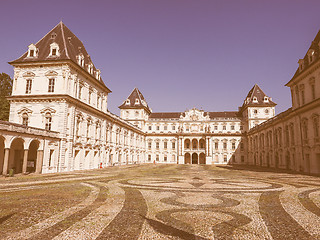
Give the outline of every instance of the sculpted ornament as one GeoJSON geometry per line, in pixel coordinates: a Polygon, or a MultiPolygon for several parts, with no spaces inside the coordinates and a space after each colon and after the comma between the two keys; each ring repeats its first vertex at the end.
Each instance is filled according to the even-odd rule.
{"type": "Polygon", "coordinates": [[[205,121],[210,120],[209,117],[209,115],[204,116],[204,112],[203,110],[199,110],[195,108],[185,111],[185,118],[181,113],[180,120],[189,121],[205,121]]]}

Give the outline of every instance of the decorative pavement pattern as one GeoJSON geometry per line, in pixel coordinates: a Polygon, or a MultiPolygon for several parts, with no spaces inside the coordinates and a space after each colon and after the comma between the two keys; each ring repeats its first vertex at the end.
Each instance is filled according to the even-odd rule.
{"type": "Polygon", "coordinates": [[[237,169],[230,167],[220,167],[195,165],[143,165],[139,166],[123,166],[100,170],[62,174],[40,175],[29,178],[25,176],[9,179],[0,177],[0,239],[30,239],[34,240],[53,239],[57,240],[68,239],[135,239],[139,240],[152,239],[266,239],[282,240],[287,239],[320,239],[320,177],[276,172],[256,172],[249,169],[237,169]],[[31,209],[27,219],[23,214],[40,200],[42,191],[48,192],[46,202],[41,213],[31,209]],[[9,207],[15,196],[23,201],[27,194],[32,205],[9,207]],[[59,192],[63,193],[64,199],[53,199],[59,192]],[[72,196],[79,196],[75,201],[72,196]],[[48,206],[55,203],[52,209],[48,206]]]}

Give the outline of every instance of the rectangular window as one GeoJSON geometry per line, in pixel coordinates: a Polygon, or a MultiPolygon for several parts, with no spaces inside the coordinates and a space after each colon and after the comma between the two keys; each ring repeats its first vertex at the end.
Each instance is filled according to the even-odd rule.
{"type": "Polygon", "coordinates": [[[240,148],[242,152],[244,149],[244,145],[242,141],[240,144],[240,148]]]}
{"type": "Polygon", "coordinates": [[[34,50],[30,50],[30,57],[34,57],[34,50]]]}
{"type": "Polygon", "coordinates": [[[32,80],[31,79],[27,79],[26,82],[26,92],[24,93],[29,94],[31,93],[32,84],[32,80]]]}
{"type": "Polygon", "coordinates": [[[153,159],[151,159],[151,155],[148,155],[148,160],[149,162],[153,159]]]}
{"type": "Polygon", "coordinates": [[[241,161],[243,164],[244,160],[244,156],[241,156],[241,161]]]}
{"type": "Polygon", "coordinates": [[[89,91],[88,99],[88,103],[91,104],[91,97],[92,93],[93,92],[89,91]]]}
{"type": "Polygon", "coordinates": [[[158,126],[156,126],[156,130],[160,130],[160,127],[158,126]]]}
{"type": "Polygon", "coordinates": [[[54,92],[55,80],[56,79],[53,78],[49,79],[48,92],[54,92]]]}
{"type": "Polygon", "coordinates": [[[240,130],[243,130],[243,126],[241,124],[240,126],[240,130]]]}
{"type": "Polygon", "coordinates": [[[47,130],[51,130],[52,121],[52,117],[50,116],[46,116],[45,119],[45,129],[47,130]]]}
{"type": "Polygon", "coordinates": [[[305,97],[304,90],[302,90],[301,93],[302,104],[305,104],[305,97]]]}
{"type": "Polygon", "coordinates": [[[49,158],[49,168],[52,164],[53,157],[54,151],[54,150],[50,149],[49,158]]]}
{"type": "Polygon", "coordinates": [[[218,130],[218,126],[214,126],[214,130],[218,130]]]}
{"type": "Polygon", "coordinates": [[[232,147],[233,151],[235,148],[235,144],[236,143],[232,142],[232,147]]]}
{"type": "Polygon", "coordinates": [[[215,148],[217,151],[218,147],[218,142],[215,142],[215,148]]]}
{"type": "Polygon", "coordinates": [[[164,142],[164,149],[167,149],[167,142],[164,142]]]}
{"type": "Polygon", "coordinates": [[[55,56],[57,51],[56,47],[55,49],[54,47],[52,50],[52,56],[55,56]]]}
{"type": "Polygon", "coordinates": [[[175,149],[175,142],[172,142],[172,149],[175,149]]]}
{"type": "Polygon", "coordinates": [[[159,149],[159,142],[157,142],[156,145],[156,149],[159,149]]]}
{"type": "Polygon", "coordinates": [[[164,162],[167,162],[167,156],[165,154],[164,158],[164,162]]]}
{"type": "Polygon", "coordinates": [[[313,101],[315,98],[315,86],[313,83],[311,86],[312,98],[313,101]]]}
{"type": "Polygon", "coordinates": [[[82,86],[79,87],[78,98],[81,99],[82,95],[82,86]]]}
{"type": "Polygon", "coordinates": [[[223,148],[226,149],[227,149],[227,143],[225,141],[223,144],[223,148]]]}
{"type": "Polygon", "coordinates": [[[165,130],[167,130],[167,126],[165,124],[164,129],[165,130]]]}
{"type": "Polygon", "coordinates": [[[226,126],[223,126],[223,130],[226,130],[226,126]]]}
{"type": "Polygon", "coordinates": [[[152,147],[152,143],[150,142],[148,142],[148,149],[150,150],[152,147]]]}
{"type": "Polygon", "coordinates": [[[231,127],[231,130],[235,130],[235,126],[233,124],[231,127]]]}
{"type": "Polygon", "coordinates": [[[172,128],[172,130],[175,130],[175,125],[173,125],[172,128]]]}
{"type": "Polygon", "coordinates": [[[156,155],[156,161],[159,161],[159,155],[156,155]]]}
{"type": "Polygon", "coordinates": [[[152,130],[152,126],[150,126],[147,128],[151,131],[152,130]]]}
{"type": "Polygon", "coordinates": [[[224,162],[227,162],[227,157],[228,156],[224,155],[224,162]]]}

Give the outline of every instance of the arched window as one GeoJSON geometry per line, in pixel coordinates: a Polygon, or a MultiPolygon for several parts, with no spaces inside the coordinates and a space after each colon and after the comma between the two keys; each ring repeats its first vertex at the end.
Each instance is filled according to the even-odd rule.
{"type": "Polygon", "coordinates": [[[27,126],[28,126],[28,124],[29,118],[27,113],[23,113],[22,116],[22,125],[27,126]]]}
{"type": "Polygon", "coordinates": [[[49,112],[45,114],[45,129],[47,130],[51,130],[52,121],[52,117],[50,113],[49,112]]]}

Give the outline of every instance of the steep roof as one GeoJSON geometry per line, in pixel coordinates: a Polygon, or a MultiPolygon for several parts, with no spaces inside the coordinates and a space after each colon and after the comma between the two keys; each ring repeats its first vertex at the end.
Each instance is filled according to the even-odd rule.
{"type": "MultiPolygon", "coordinates": [[[[28,51],[24,53],[21,57],[9,63],[11,64],[22,63],[36,62],[51,61],[71,60],[78,65],[77,55],[82,54],[84,58],[84,62],[85,72],[88,64],[93,64],[93,72],[94,74],[98,69],[94,65],[92,61],[90,56],[86,50],[82,42],[78,39],[76,35],[69,30],[62,21],[61,21],[41,39],[35,44],[37,51],[37,57],[28,57],[28,51]],[[50,44],[57,43],[59,47],[59,56],[50,56],[50,44]]],[[[98,80],[105,87],[106,87],[104,83],[101,78],[98,80]]],[[[96,77],[93,75],[94,79],[96,77]]],[[[109,93],[111,91],[108,89],[109,93]]]]}
{"type": "Polygon", "coordinates": [[[302,71],[298,67],[294,75],[290,81],[285,85],[287,86],[295,78],[303,72],[310,66],[314,64],[319,58],[320,60],[320,31],[318,31],[318,32],[313,41],[312,41],[310,46],[303,59],[300,59],[304,65],[304,67],[302,71]],[[309,61],[308,54],[310,50],[312,50],[314,55],[314,60],[311,62],[309,61]]]}
{"type": "Polygon", "coordinates": [[[254,107],[255,106],[261,106],[259,107],[266,106],[275,106],[276,104],[276,103],[272,101],[270,97],[267,96],[257,84],[255,84],[251,90],[249,92],[241,108],[242,109],[245,107],[250,106],[254,107]],[[267,100],[266,102],[265,100],[265,96],[267,100]]]}
{"type": "MultiPolygon", "coordinates": [[[[185,117],[185,113],[183,112],[155,112],[150,114],[149,119],[179,119],[181,115],[185,117]]],[[[229,111],[231,112],[207,112],[203,115],[206,116],[209,114],[210,119],[217,118],[233,118],[238,117],[238,112],[234,111],[229,111]]]]}
{"type": "Polygon", "coordinates": [[[151,113],[151,110],[148,105],[144,97],[140,91],[139,92],[138,88],[134,88],[130,95],[128,97],[123,103],[123,104],[118,107],[121,109],[139,109],[143,108],[144,109],[149,113],[151,113]]]}

